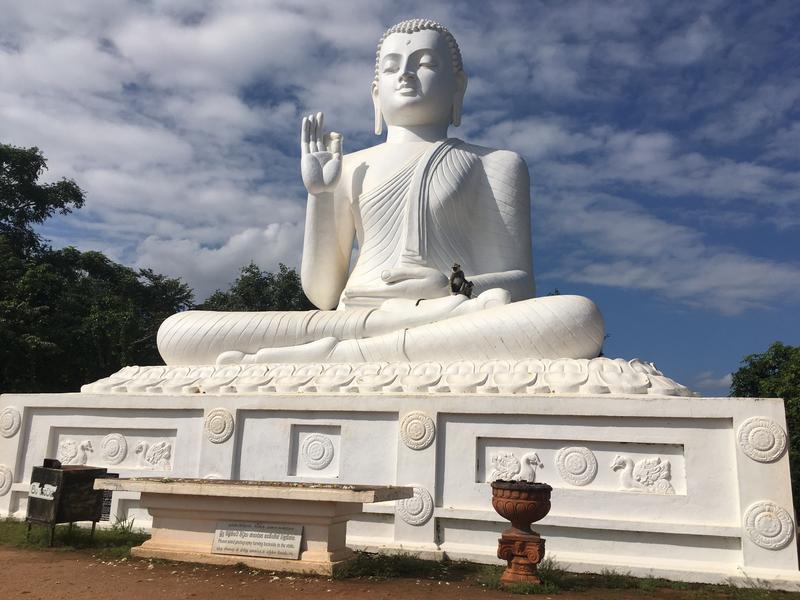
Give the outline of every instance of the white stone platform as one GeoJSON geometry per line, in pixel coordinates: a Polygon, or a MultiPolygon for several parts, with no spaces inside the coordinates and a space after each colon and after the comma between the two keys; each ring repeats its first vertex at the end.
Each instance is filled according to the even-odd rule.
{"type": "MultiPolygon", "coordinates": [[[[548,553],[573,570],[614,570],[706,582],[763,580],[782,588],[800,589],[783,405],[778,399],[674,397],[655,394],[483,393],[454,392],[275,392],[266,393],[97,393],[0,396],[0,514],[24,516],[31,469],[45,458],[59,455],[67,462],[105,466],[124,477],[157,476],[414,486],[413,499],[367,507],[363,515],[348,524],[347,545],[495,562],[497,536],[504,526],[491,507],[488,481],[501,474],[515,474],[539,461],[538,480],[553,485],[553,510],[536,528],[547,540],[548,553]]],[[[112,513],[119,518],[135,517],[136,526],[147,526],[150,518],[139,506],[137,492],[116,493],[112,513]]]]}
{"type": "Polygon", "coordinates": [[[97,479],[95,489],[140,493],[139,506],[146,508],[152,517],[151,538],[130,551],[134,556],[216,564],[246,564],[256,568],[331,576],[356,555],[346,545],[347,520],[361,513],[363,504],[410,498],[414,492],[411,487],[379,486],[358,486],[334,484],[308,484],[260,481],[223,481],[174,478],[135,478],[131,479],[97,479]],[[233,542],[228,541],[223,549],[216,546],[218,533],[228,538],[233,532],[233,542]],[[254,525],[256,531],[248,531],[254,525]]]}

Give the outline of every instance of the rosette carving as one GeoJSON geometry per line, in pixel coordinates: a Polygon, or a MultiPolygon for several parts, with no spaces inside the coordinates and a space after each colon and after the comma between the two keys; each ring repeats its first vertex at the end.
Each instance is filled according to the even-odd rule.
{"type": "Polygon", "coordinates": [[[334,447],[329,437],[319,433],[313,433],[305,437],[301,445],[301,455],[306,465],[310,468],[316,470],[321,470],[327,467],[332,461],[334,457],[334,447]]]}
{"type": "Polygon", "coordinates": [[[116,433],[112,433],[105,436],[101,442],[101,451],[103,459],[109,464],[114,465],[121,463],[126,458],[128,450],[127,442],[122,434],[116,433]]]}
{"type": "Polygon", "coordinates": [[[5,465],[0,465],[0,497],[8,494],[11,489],[13,481],[13,474],[10,468],[5,465]]]}
{"type": "Polygon", "coordinates": [[[223,408],[216,408],[207,412],[204,424],[204,429],[209,440],[213,443],[218,444],[226,442],[232,436],[234,429],[234,421],[233,417],[229,411],[223,408]]]}
{"type": "Polygon", "coordinates": [[[401,421],[400,426],[400,435],[403,442],[406,446],[414,450],[421,450],[430,446],[434,439],[436,430],[434,422],[429,416],[420,411],[414,411],[405,415],[401,421]]]}
{"type": "Polygon", "coordinates": [[[789,512],[782,507],[772,502],[766,501],[760,501],[751,505],[744,514],[744,526],[750,538],[756,545],[769,550],[779,550],[789,544],[794,535],[794,524],[789,512]]]}
{"type": "Polygon", "coordinates": [[[407,523],[414,526],[420,526],[428,522],[433,514],[433,500],[431,495],[425,488],[419,487],[414,487],[414,493],[413,497],[402,500],[396,502],[396,513],[407,523]]]}
{"type": "Polygon", "coordinates": [[[741,424],[738,431],[738,441],[744,453],[750,458],[759,462],[772,462],[781,457],[785,451],[787,443],[787,436],[785,431],[776,423],[770,419],[763,417],[751,417],[741,424]]]}
{"type": "Polygon", "coordinates": [[[21,413],[14,407],[9,406],[0,411],[0,435],[6,438],[12,437],[19,431],[21,423],[21,413]]]}
{"type": "Polygon", "coordinates": [[[567,482],[577,486],[583,486],[587,485],[593,481],[597,473],[598,465],[595,455],[588,448],[582,447],[567,447],[559,450],[556,455],[556,462],[558,470],[562,478],[567,482]]]}

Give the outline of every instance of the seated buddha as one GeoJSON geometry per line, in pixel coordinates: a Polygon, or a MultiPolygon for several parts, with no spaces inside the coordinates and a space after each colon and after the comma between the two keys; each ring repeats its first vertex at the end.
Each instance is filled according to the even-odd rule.
{"type": "Polygon", "coordinates": [[[319,310],[306,311],[240,312],[187,311],[171,316],[158,331],[158,349],[168,365],[274,362],[353,362],[528,358],[594,358],[600,353],[604,336],[603,319],[592,301],[575,295],[535,298],[531,241],[530,185],[527,165],[517,153],[474,145],[447,135],[450,125],[459,126],[467,81],[459,48],[452,34],[437,22],[416,19],[402,22],[388,29],[378,44],[372,94],[377,136],[387,129],[386,142],[344,155],[342,134],[325,131],[322,112],[304,117],[301,127],[301,173],[308,195],[301,272],[304,293],[319,310]],[[451,293],[448,276],[454,264],[461,265],[473,296],[451,293]],[[350,271],[354,241],[358,244],[357,260],[350,271]]]}

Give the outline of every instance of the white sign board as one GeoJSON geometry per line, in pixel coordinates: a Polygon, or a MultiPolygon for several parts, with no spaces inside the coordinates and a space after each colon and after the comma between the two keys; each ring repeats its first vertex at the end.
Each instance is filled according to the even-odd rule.
{"type": "Polygon", "coordinates": [[[303,525],[275,524],[260,522],[227,521],[217,523],[212,549],[212,553],[299,560],[303,525]]]}

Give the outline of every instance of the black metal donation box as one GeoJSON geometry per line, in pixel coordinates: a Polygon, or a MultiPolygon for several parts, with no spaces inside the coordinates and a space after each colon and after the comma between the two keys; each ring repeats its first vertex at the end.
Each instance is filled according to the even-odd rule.
{"type": "Polygon", "coordinates": [[[60,466],[56,461],[47,461],[49,467],[33,467],[28,497],[26,521],[30,532],[30,524],[35,523],[49,526],[51,531],[50,542],[52,546],[55,525],[59,523],[71,523],[81,521],[92,521],[92,533],[96,523],[101,520],[103,511],[104,492],[93,489],[94,479],[107,477],[107,469],[87,466],[73,465],[60,466]]]}

